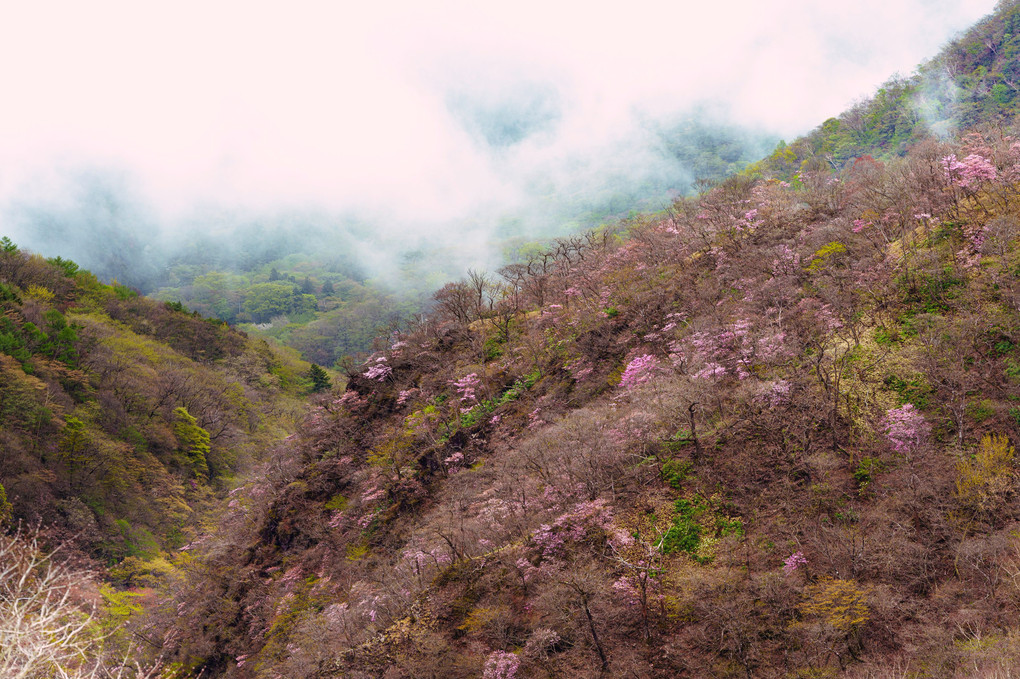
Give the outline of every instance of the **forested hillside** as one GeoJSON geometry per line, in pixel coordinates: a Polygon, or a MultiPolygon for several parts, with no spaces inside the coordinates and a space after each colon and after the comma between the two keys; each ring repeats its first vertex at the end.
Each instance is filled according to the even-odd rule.
{"type": "Polygon", "coordinates": [[[1020,426],[1016,348],[1020,341],[1016,144],[1010,135],[991,130],[951,143],[929,140],[888,164],[866,158],[837,173],[803,173],[797,188],[775,179],[737,177],[694,199],[678,201],[666,216],[627,223],[619,240],[606,233],[561,242],[541,259],[443,289],[435,317],[403,333],[350,377],[346,391],[321,400],[290,445],[290,464],[249,484],[210,547],[214,565],[201,587],[189,589],[174,621],[180,657],[227,676],[831,676],[898,676],[893,667],[922,676],[1003,676],[1016,663],[1018,522],[1013,444],[1020,426]],[[210,619],[207,636],[186,634],[210,619]]]}
{"type": "Polygon", "coordinates": [[[750,168],[752,173],[763,172],[792,178],[802,167],[813,171],[837,169],[863,155],[902,157],[915,144],[931,136],[944,139],[964,134],[969,129],[984,125],[1001,126],[1010,124],[1016,116],[1020,102],[1020,12],[1013,2],[1000,2],[998,11],[981,21],[965,34],[949,44],[934,58],[920,65],[917,72],[908,77],[896,76],[887,81],[872,98],[857,103],[839,116],[826,121],[811,133],[789,144],[782,143],[772,155],[750,168]]]}
{"type": "Polygon", "coordinates": [[[130,558],[133,569],[178,550],[206,529],[204,521],[217,493],[232,486],[238,473],[265,457],[265,451],[293,430],[301,394],[310,391],[307,365],[248,338],[223,324],[186,313],[179,307],[142,298],[125,287],[104,285],[69,259],[45,259],[22,251],[6,238],[0,258],[0,434],[3,438],[0,483],[6,496],[4,524],[45,524],[52,540],[72,540],[76,549],[111,566],[123,567],[130,558]]]}
{"type": "MultiPolygon", "coordinates": [[[[890,100],[889,89],[738,173],[664,209],[556,240],[491,273],[473,273],[434,292],[431,311],[376,339],[376,351],[330,388],[326,374],[215,322],[96,281],[69,261],[31,256],[5,240],[0,264],[3,451],[0,521],[42,519],[41,537],[22,553],[68,541],[103,569],[99,612],[88,629],[118,630],[100,653],[100,633],[67,664],[84,676],[283,678],[521,677],[1011,677],[1020,665],[1020,507],[1015,443],[1020,435],[1020,129],[1013,127],[1009,78],[1016,3],[1001,3],[998,12],[951,46],[890,100]],[[919,112],[935,72],[948,76],[958,92],[930,121],[919,112]],[[319,388],[302,411],[297,398],[319,388]]],[[[88,596],[74,595],[74,616],[87,609],[88,596]]]]}

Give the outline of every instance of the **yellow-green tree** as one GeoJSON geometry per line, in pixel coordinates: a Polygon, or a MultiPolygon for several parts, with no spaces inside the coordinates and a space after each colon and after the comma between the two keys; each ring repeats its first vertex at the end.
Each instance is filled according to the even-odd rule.
{"type": "Polygon", "coordinates": [[[207,460],[210,450],[210,435],[184,407],[177,407],[174,412],[175,419],[173,429],[178,441],[178,450],[183,457],[183,462],[189,467],[196,477],[207,481],[209,474],[209,469],[207,460]]]}
{"type": "Polygon", "coordinates": [[[856,658],[862,646],[862,632],[870,617],[870,610],[866,602],[868,592],[850,580],[823,578],[805,588],[803,601],[799,607],[803,620],[799,626],[808,631],[814,642],[818,644],[829,657],[835,656],[842,669],[850,658],[856,658]]]}
{"type": "Polygon", "coordinates": [[[0,528],[2,528],[9,523],[12,515],[13,508],[11,504],[8,500],[4,486],[0,483],[0,528]]]}
{"type": "Polygon", "coordinates": [[[963,459],[957,463],[956,495],[965,514],[974,517],[994,508],[1013,482],[1015,449],[1009,442],[1008,437],[991,434],[987,434],[982,437],[980,446],[970,459],[963,459]]]}

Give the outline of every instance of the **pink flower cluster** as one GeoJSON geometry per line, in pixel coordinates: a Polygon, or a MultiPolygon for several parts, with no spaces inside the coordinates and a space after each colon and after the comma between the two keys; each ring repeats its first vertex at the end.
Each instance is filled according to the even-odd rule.
{"type": "Polygon", "coordinates": [[[455,472],[459,470],[463,467],[465,458],[462,452],[458,451],[443,460],[450,472],[455,472]]]}
{"type": "Polygon", "coordinates": [[[585,356],[568,363],[564,366],[570,373],[572,378],[577,382],[579,382],[590,376],[594,369],[593,365],[585,356]]]}
{"type": "Polygon", "coordinates": [[[970,187],[988,181],[994,181],[997,177],[997,170],[994,164],[988,159],[980,155],[972,153],[959,161],[954,153],[942,158],[942,163],[946,178],[949,183],[964,188],[970,187]]]}
{"type": "Polygon", "coordinates": [[[783,570],[786,577],[790,575],[802,566],[807,565],[808,561],[801,551],[797,551],[784,560],[783,570]]]}
{"type": "Polygon", "coordinates": [[[785,380],[778,380],[766,385],[767,389],[755,398],[758,402],[766,405],[771,408],[775,408],[789,400],[791,386],[789,382],[785,380]]]}
{"type": "Polygon", "coordinates": [[[640,603],[640,592],[628,576],[624,575],[612,584],[612,588],[623,600],[627,604],[633,606],[640,603]]]}
{"type": "Polygon", "coordinates": [[[386,380],[393,372],[391,367],[387,365],[387,359],[384,355],[377,358],[375,362],[363,375],[365,378],[382,382],[386,380]]]}
{"type": "Polygon", "coordinates": [[[771,273],[774,276],[793,274],[798,272],[800,268],[801,257],[795,250],[784,244],[779,250],[775,259],[773,260],[771,273]]]}
{"type": "Polygon", "coordinates": [[[451,557],[437,548],[433,548],[426,551],[419,549],[410,549],[405,551],[401,557],[403,561],[410,564],[418,573],[423,572],[429,569],[438,569],[452,561],[451,557]]]}
{"type": "Polygon", "coordinates": [[[483,679],[516,679],[520,664],[520,658],[515,654],[502,651],[494,651],[487,659],[484,668],[483,675],[483,679]]]}
{"type": "Polygon", "coordinates": [[[695,350],[695,354],[705,360],[705,366],[693,377],[701,379],[720,379],[728,374],[736,375],[741,381],[751,376],[750,367],[759,362],[771,363],[789,355],[785,333],[781,332],[759,336],[756,340],[751,334],[754,324],[748,319],[740,319],[720,331],[712,332],[706,331],[693,334],[689,340],[695,350]]]}
{"type": "Polygon", "coordinates": [[[612,514],[602,498],[591,501],[581,502],[572,509],[556,518],[552,525],[543,524],[532,535],[532,542],[541,549],[543,557],[550,558],[558,556],[567,542],[577,543],[584,539],[589,530],[597,529],[608,533],[612,528],[612,514]]]}
{"type": "Polygon", "coordinates": [[[931,428],[922,414],[915,409],[913,405],[909,403],[899,408],[889,409],[879,426],[896,453],[909,453],[925,443],[930,433],[931,428]]]}
{"type": "Polygon", "coordinates": [[[644,354],[644,355],[634,358],[627,366],[622,375],[620,381],[620,386],[626,390],[631,390],[651,380],[658,369],[658,361],[654,355],[650,354],[644,354]]]}
{"type": "Polygon", "coordinates": [[[355,391],[348,390],[344,392],[341,398],[334,401],[334,404],[347,408],[349,410],[355,410],[366,404],[366,401],[355,391]]]}
{"type": "Polygon", "coordinates": [[[480,385],[481,381],[476,373],[471,373],[458,380],[450,381],[459,395],[460,402],[465,403],[472,403],[477,402],[476,389],[480,385]]]}

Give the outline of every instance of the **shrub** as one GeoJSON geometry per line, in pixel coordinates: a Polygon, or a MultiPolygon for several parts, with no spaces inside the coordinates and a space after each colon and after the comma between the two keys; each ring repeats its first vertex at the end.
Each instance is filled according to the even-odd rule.
{"type": "Polygon", "coordinates": [[[852,476],[862,489],[872,481],[875,474],[881,470],[882,466],[881,459],[870,457],[865,457],[860,460],[857,467],[852,472],[852,476]]]}
{"type": "Polygon", "coordinates": [[[812,620],[822,628],[824,636],[832,635],[847,641],[857,637],[870,618],[870,609],[866,602],[867,590],[861,588],[853,581],[825,577],[805,588],[804,600],[800,606],[801,613],[808,620],[812,620]]]}
{"type": "Polygon", "coordinates": [[[675,489],[679,490],[682,486],[683,481],[688,477],[692,468],[692,464],[690,461],[674,460],[667,460],[662,466],[660,475],[664,483],[675,489]]]}
{"type": "Polygon", "coordinates": [[[957,465],[956,494],[961,503],[968,509],[976,511],[990,508],[994,503],[995,499],[1007,490],[1013,479],[1015,450],[1009,443],[1008,437],[991,434],[987,434],[982,437],[980,446],[971,459],[960,461],[957,465]]]}

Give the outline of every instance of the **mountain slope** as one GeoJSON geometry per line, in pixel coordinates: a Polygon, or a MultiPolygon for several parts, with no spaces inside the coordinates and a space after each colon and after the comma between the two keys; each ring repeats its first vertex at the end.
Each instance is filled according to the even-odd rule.
{"type": "Polygon", "coordinates": [[[1010,440],[1018,434],[1016,347],[1020,344],[1016,148],[1011,137],[970,135],[956,146],[929,140],[894,162],[862,159],[839,173],[802,173],[799,185],[737,177],[695,199],[677,202],[666,217],[627,223],[625,237],[576,238],[501,274],[502,287],[482,277],[440,290],[436,316],[404,333],[350,376],[347,391],[321,401],[270,474],[251,484],[212,546],[209,577],[175,622],[181,657],[224,676],[693,676],[882,675],[894,663],[935,677],[986,673],[1015,664],[1019,593],[1011,576],[1018,553],[1015,461],[1010,440]],[[186,635],[201,620],[221,621],[205,635],[186,635]]]}
{"type": "MultiPolygon", "coordinates": [[[[477,274],[436,292],[434,313],[379,341],[382,348],[349,374],[344,390],[320,397],[294,434],[267,449],[247,482],[232,492],[222,518],[161,577],[167,598],[129,628],[160,643],[178,675],[245,677],[418,677],[699,676],[1006,677],[1020,662],[1020,511],[1014,443],[1020,431],[1020,147],[1010,129],[972,130],[952,140],[925,137],[909,126],[910,146],[896,146],[895,124],[887,139],[829,153],[816,134],[660,215],[636,218],[609,229],[564,239],[490,276],[477,274]]],[[[37,388],[25,366],[51,381],[81,383],[64,328],[90,321],[41,316],[23,298],[33,281],[22,277],[8,302],[17,306],[5,352],[21,363],[23,394],[37,388]]],[[[94,324],[96,366],[110,364],[102,346],[134,343],[136,360],[112,369],[140,370],[180,359],[138,337],[179,317],[146,320],[94,324]]],[[[193,422],[164,408],[162,426],[172,428],[177,456],[169,471],[199,481],[200,429],[211,436],[216,419],[193,422]]],[[[103,308],[114,319],[126,307],[174,312],[108,289],[103,308]]],[[[1016,5],[1006,4],[965,41],[1006,22],[1016,5]]],[[[229,340],[212,360],[235,366],[229,340]]],[[[45,286],[57,301],[66,293],[56,281],[45,286]]],[[[175,349],[198,363],[197,347],[175,349]]]]}
{"type": "Polygon", "coordinates": [[[123,286],[107,286],[66,259],[42,260],[4,239],[0,260],[0,424],[4,443],[0,482],[12,507],[7,520],[50,525],[53,540],[72,539],[76,547],[113,565],[130,556],[146,561],[182,546],[196,535],[215,493],[229,486],[235,474],[261,458],[264,449],[292,429],[300,390],[306,387],[299,363],[241,335],[219,322],[206,320],[171,306],[141,298],[123,286]]]}
{"type": "Polygon", "coordinates": [[[1000,3],[995,11],[960,37],[952,41],[934,58],[920,65],[917,72],[908,77],[897,76],[882,85],[873,97],[859,102],[837,117],[829,119],[812,132],[788,144],[781,144],[774,153],[748,169],[752,174],[761,172],[792,181],[797,172],[840,168],[865,154],[885,158],[905,155],[910,147],[931,135],[944,140],[976,128],[999,128],[1011,124],[1017,114],[1020,65],[1020,3],[1008,0],[1000,3]]]}

